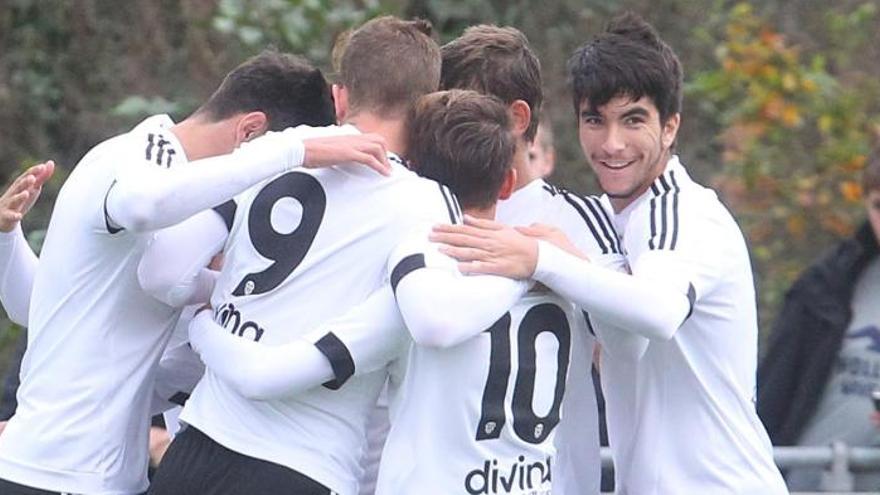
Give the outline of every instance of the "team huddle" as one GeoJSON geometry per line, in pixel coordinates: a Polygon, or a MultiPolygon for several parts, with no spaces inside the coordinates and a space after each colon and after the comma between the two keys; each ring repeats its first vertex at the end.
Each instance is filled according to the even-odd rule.
{"type": "MultiPolygon", "coordinates": [[[[475,26],[441,48],[432,38],[428,23],[380,16],[339,41],[338,78],[332,86],[306,59],[267,51],[235,68],[206,103],[179,124],[160,114],[94,147],[74,168],[57,199],[39,260],[16,225],[0,235],[0,299],[12,319],[29,328],[16,412],[0,437],[0,494],[405,494],[578,495],[599,493],[600,466],[597,406],[590,371],[598,347],[617,494],[787,494],[753,403],[758,334],[750,262],[741,231],[713,192],[693,181],[673,151],[680,120],[682,69],[676,56],[647,23],[628,13],[573,53],[568,68],[581,148],[604,193],[601,197],[577,195],[545,182],[528,158],[542,104],[541,66],[521,32],[511,27],[475,26]],[[149,417],[182,405],[182,424],[150,484],[147,479],[149,417]],[[381,452],[377,468],[370,467],[371,449],[381,452]]],[[[12,184],[9,218],[24,215],[52,167],[38,164],[12,184]]]]}

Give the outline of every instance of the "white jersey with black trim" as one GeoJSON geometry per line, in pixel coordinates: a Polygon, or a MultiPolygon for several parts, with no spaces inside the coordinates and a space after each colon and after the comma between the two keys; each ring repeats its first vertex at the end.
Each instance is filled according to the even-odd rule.
{"type": "Polygon", "coordinates": [[[149,408],[156,365],[179,312],[149,297],[139,286],[135,271],[152,234],[120,231],[108,223],[104,201],[117,176],[131,167],[179,167],[188,161],[181,146],[169,129],[174,123],[165,115],[148,118],[128,133],[110,139],[96,146],[81,160],[66,181],[57,198],[36,273],[29,314],[28,346],[22,365],[17,411],[0,437],[0,478],[51,491],[98,494],[128,494],[144,492],[147,486],[149,408]]]}
{"type": "MultiPolygon", "coordinates": [[[[772,445],[756,413],[754,403],[758,335],[754,288],[748,251],[739,227],[713,191],[694,182],[675,156],[647,192],[614,217],[634,278],[656,280],[690,298],[692,311],[669,339],[652,338],[641,360],[602,359],[603,389],[606,397],[609,440],[615,460],[617,493],[627,494],[703,493],[724,494],[782,494],[788,492],[772,457],[772,445]]],[[[617,333],[598,327],[600,341],[617,339],[617,333]]],[[[602,200],[611,212],[607,197],[602,200]]]]}
{"type": "Polygon", "coordinates": [[[391,426],[382,455],[376,494],[381,495],[407,493],[438,494],[461,493],[484,494],[553,494],[555,459],[554,437],[565,389],[575,322],[580,316],[571,304],[550,293],[527,295],[490,328],[474,337],[446,349],[410,344],[402,357],[392,364],[389,385],[391,426]]]}
{"type": "MultiPolygon", "coordinates": [[[[392,175],[386,178],[360,165],[344,164],[325,169],[288,172],[261,182],[236,198],[237,209],[225,251],[225,263],[211,299],[217,321],[235,335],[269,345],[280,345],[302,336],[303,332],[353,308],[387,280],[386,264],[393,247],[415,227],[449,221],[457,215],[458,205],[447,189],[406,169],[397,157],[392,157],[392,175]]],[[[384,370],[353,377],[344,388],[321,387],[291,398],[264,401],[246,400],[209,369],[186,404],[181,419],[236,452],[289,467],[344,495],[357,494],[366,419],[386,378],[384,370]]],[[[338,344],[331,339],[317,343],[333,356],[338,344]]],[[[354,368],[339,371],[344,376],[354,368]]]]}
{"type": "MultiPolygon", "coordinates": [[[[597,404],[591,374],[593,350],[595,340],[585,318],[577,318],[575,329],[576,338],[573,342],[568,382],[562,408],[562,418],[556,438],[557,460],[554,470],[553,493],[565,495],[594,494],[599,492],[600,480],[600,466],[597,404]]],[[[598,197],[577,195],[551,185],[542,179],[538,179],[515,191],[509,199],[499,202],[496,219],[508,225],[548,224],[562,230],[574,244],[594,262],[621,271],[625,264],[618,238],[610,217],[602,206],[598,197]]]]}

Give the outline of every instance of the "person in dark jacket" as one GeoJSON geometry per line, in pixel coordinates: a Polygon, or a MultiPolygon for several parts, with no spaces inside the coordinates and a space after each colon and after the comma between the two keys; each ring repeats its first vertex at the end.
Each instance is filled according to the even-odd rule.
{"type": "MultiPolygon", "coordinates": [[[[880,155],[876,151],[868,162],[862,179],[868,219],[851,238],[842,241],[806,270],[790,288],[771,335],[768,350],[758,370],[757,410],[775,446],[827,445],[838,440],[852,446],[880,446],[880,431],[870,419],[874,410],[870,392],[880,388],[880,258],[877,253],[880,236],[880,155]]],[[[789,471],[787,478],[790,490],[812,490],[819,488],[822,469],[797,469],[789,471]]],[[[880,486],[880,474],[856,475],[856,488],[880,486]]]]}

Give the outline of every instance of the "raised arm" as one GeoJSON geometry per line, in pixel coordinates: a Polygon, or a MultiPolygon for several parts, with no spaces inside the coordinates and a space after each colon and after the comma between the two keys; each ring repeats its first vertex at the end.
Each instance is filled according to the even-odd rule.
{"type": "Polygon", "coordinates": [[[116,180],[106,196],[106,213],[113,227],[138,232],[155,230],[175,224],[199,212],[223,203],[253,185],[266,179],[301,166],[314,168],[352,162],[361,163],[386,174],[389,169],[384,141],[380,136],[368,134],[341,135],[301,139],[299,127],[275,133],[270,133],[244,144],[233,153],[194,161],[184,166],[168,168],[154,166],[128,167],[116,180]]]}
{"type": "Polygon", "coordinates": [[[21,230],[19,222],[35,203],[40,194],[42,185],[51,177],[54,171],[54,163],[49,161],[31,167],[19,176],[0,197],[0,301],[12,321],[22,326],[27,326],[30,300],[38,259],[27,243],[21,230]]]}

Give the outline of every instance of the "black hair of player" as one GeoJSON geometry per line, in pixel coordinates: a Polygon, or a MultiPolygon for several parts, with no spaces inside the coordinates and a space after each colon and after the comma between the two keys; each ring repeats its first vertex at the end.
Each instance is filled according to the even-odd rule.
{"type": "Polygon", "coordinates": [[[651,99],[658,111],[661,125],[674,115],[680,113],[682,101],[683,71],[680,61],[674,52],[659,36],[653,27],[636,14],[629,12],[616,17],[610,22],[605,31],[577,49],[568,61],[568,69],[575,113],[579,116],[581,104],[585,101],[589,103],[589,110],[596,112],[613,98],[624,96],[637,100],[645,96],[651,99]]]}
{"type": "Polygon", "coordinates": [[[215,92],[196,112],[214,122],[226,119],[238,114],[259,111],[267,116],[268,130],[278,131],[299,125],[324,126],[336,123],[335,111],[329,85],[322,72],[305,59],[296,55],[281,53],[274,50],[266,50],[248,59],[229,73],[215,92]]]}
{"type": "Polygon", "coordinates": [[[444,45],[441,49],[442,56],[441,89],[468,89],[495,96],[508,105],[518,100],[528,103],[531,113],[531,119],[523,136],[527,142],[533,141],[537,132],[543,97],[540,62],[530,47],[526,36],[516,28],[488,25],[478,25],[467,28],[460,37],[444,45]]]}
{"type": "Polygon", "coordinates": [[[408,159],[413,170],[421,176],[432,179],[447,186],[457,197],[463,208],[488,208],[496,203],[503,184],[511,168],[516,145],[515,139],[511,131],[511,119],[506,105],[499,98],[468,90],[451,90],[432,93],[422,97],[412,107],[408,116],[407,126],[409,149],[408,159]]]}

